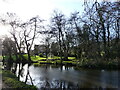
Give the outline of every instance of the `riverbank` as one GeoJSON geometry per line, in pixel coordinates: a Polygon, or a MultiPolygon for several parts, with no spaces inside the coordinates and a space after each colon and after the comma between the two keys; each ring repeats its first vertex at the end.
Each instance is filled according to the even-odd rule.
{"type": "Polygon", "coordinates": [[[17,80],[19,79],[15,76],[17,75],[15,75],[9,71],[7,70],[2,70],[1,75],[2,73],[2,88],[3,90],[10,89],[15,89],[28,90],[37,90],[36,86],[30,85],[25,84],[25,83],[17,80]]]}
{"type": "MultiPolygon", "coordinates": [[[[40,66],[45,64],[48,65],[61,65],[72,66],[76,66],[74,67],[78,69],[79,68],[97,69],[107,69],[112,70],[110,69],[116,70],[120,69],[120,67],[118,67],[119,58],[106,60],[102,59],[97,60],[95,59],[81,58],[83,59],[77,59],[74,57],[68,57],[68,60],[64,60],[64,58],[61,62],[60,57],[57,56],[49,57],[46,59],[46,57],[34,56],[35,55],[31,56],[31,60],[33,61],[29,62],[29,61],[27,57],[28,57],[27,54],[22,55],[24,56],[25,60],[20,62],[23,63],[32,63],[36,66],[40,66]]],[[[13,61],[15,62],[19,60],[16,60],[15,56],[11,56],[13,57],[13,61]]],[[[6,61],[8,57],[5,57],[5,59],[6,61]]]]}
{"type": "Polygon", "coordinates": [[[72,59],[66,60],[68,61],[63,60],[61,64],[61,60],[57,59],[51,59],[45,60],[47,59],[40,59],[42,60],[35,61],[33,60],[34,63],[32,64],[35,66],[40,66],[46,64],[47,65],[51,64],[49,65],[57,65],[55,66],[59,65],[74,66],[76,66],[74,67],[78,69],[81,68],[96,69],[103,69],[112,70],[116,70],[120,69],[120,67],[118,65],[118,61],[117,60],[109,61],[102,61],[102,62],[91,60],[85,60],[87,61],[83,60],[85,61],[72,59]]]}

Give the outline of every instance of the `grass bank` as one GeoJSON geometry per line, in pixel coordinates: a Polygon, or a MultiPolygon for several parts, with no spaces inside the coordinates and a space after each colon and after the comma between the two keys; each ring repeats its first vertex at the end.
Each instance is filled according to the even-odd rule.
{"type": "Polygon", "coordinates": [[[9,89],[14,89],[27,90],[37,90],[37,88],[36,87],[32,85],[28,85],[23,82],[19,81],[18,80],[18,79],[14,74],[9,71],[5,70],[1,70],[3,71],[1,72],[0,73],[2,73],[3,83],[3,85],[6,85],[4,86],[3,87],[3,90],[6,89],[4,90],[9,89]]]}
{"type": "MultiPolygon", "coordinates": [[[[62,64],[63,65],[74,66],[78,68],[83,68],[98,69],[113,69],[117,70],[120,69],[118,66],[118,59],[108,60],[110,61],[105,60],[101,60],[87,59],[86,58],[78,60],[74,58],[76,57],[68,57],[69,60],[65,61],[63,59],[62,64]]],[[[57,60],[56,58],[54,59],[55,58],[49,59],[47,60],[42,58],[41,60],[38,55],[37,57],[35,57],[37,58],[33,57],[32,58],[33,61],[37,61],[37,62],[33,64],[36,66],[41,66],[41,64],[50,64],[57,65],[61,65],[61,61],[58,56],[57,60]]]]}

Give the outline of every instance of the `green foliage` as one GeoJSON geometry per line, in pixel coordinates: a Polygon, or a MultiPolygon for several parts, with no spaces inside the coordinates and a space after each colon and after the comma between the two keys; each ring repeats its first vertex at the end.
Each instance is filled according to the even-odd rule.
{"type": "MultiPolygon", "coordinates": [[[[13,56],[11,57],[13,61],[17,61],[17,59],[15,55],[11,55],[13,56]]],[[[5,57],[4,55],[4,60],[8,60],[10,58],[7,54],[5,57]]],[[[25,60],[27,56],[25,54],[24,58],[25,56],[25,60]]],[[[18,58],[22,58],[19,56],[18,54],[18,58]]]]}

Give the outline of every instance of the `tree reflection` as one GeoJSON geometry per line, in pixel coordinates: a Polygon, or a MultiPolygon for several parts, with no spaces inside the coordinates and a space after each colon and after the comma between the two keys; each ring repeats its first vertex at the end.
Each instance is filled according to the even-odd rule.
{"type": "Polygon", "coordinates": [[[18,80],[20,80],[20,76],[24,75],[23,74],[22,71],[24,70],[23,66],[24,68],[25,63],[19,63],[18,66],[19,70],[18,68],[18,80]]]}
{"type": "Polygon", "coordinates": [[[31,84],[34,85],[33,82],[32,77],[30,75],[29,70],[30,64],[28,64],[26,77],[25,80],[25,82],[26,84],[30,77],[31,84]]]}
{"type": "Polygon", "coordinates": [[[17,68],[17,63],[13,63],[12,73],[13,72],[15,74],[16,74],[17,68]]]}

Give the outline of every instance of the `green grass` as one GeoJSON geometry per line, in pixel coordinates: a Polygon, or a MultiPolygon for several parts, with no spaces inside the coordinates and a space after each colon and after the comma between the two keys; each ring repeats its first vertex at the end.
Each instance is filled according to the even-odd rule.
{"type": "MultiPolygon", "coordinates": [[[[56,61],[49,60],[45,61],[47,60],[44,61],[40,60],[38,62],[33,64],[33,65],[38,66],[40,66],[42,64],[55,64],[53,65],[57,64],[61,64],[61,60],[54,60],[56,61]]],[[[77,64],[78,61],[72,60],[70,61],[62,61],[62,64],[68,65],[69,64],[73,64],[73,65],[77,64]]]]}
{"type": "MultiPolygon", "coordinates": [[[[38,61],[44,59],[46,59],[46,57],[35,56],[31,56],[32,61],[38,61]]],[[[58,56],[54,56],[52,57],[48,57],[48,59],[60,59],[60,57],[58,56]]],[[[15,62],[16,60],[16,56],[14,55],[12,55],[12,58],[15,62]]],[[[26,60],[28,59],[28,55],[26,54],[23,55],[26,60]]],[[[68,57],[68,59],[73,60],[74,59],[75,61],[75,57],[68,57]]],[[[4,57],[6,61],[7,60],[9,59],[9,56],[6,56],[4,57]]],[[[2,57],[3,56],[0,57],[1,59],[2,57]]],[[[62,58],[63,58],[63,57],[62,56],[62,58]]]]}
{"type": "Polygon", "coordinates": [[[68,57],[68,59],[69,59],[72,60],[70,59],[74,60],[77,58],[75,57],[68,57]]]}
{"type": "MultiPolygon", "coordinates": [[[[34,62],[35,61],[43,59],[47,59],[45,57],[33,56],[31,56],[31,58],[34,62]]],[[[60,57],[56,56],[52,57],[48,57],[48,59],[60,59],[60,57]]],[[[68,59],[72,60],[76,58],[74,57],[68,57],[68,59]]]]}
{"type": "Polygon", "coordinates": [[[28,85],[23,82],[17,80],[17,78],[14,74],[9,71],[5,70],[3,70],[2,73],[3,79],[3,83],[5,83],[8,87],[16,89],[20,89],[23,90],[21,89],[33,90],[37,90],[37,88],[36,87],[32,85],[28,85]]]}
{"type": "Polygon", "coordinates": [[[47,58],[36,56],[31,56],[32,61],[37,61],[40,60],[45,59],[47,58]]]}

